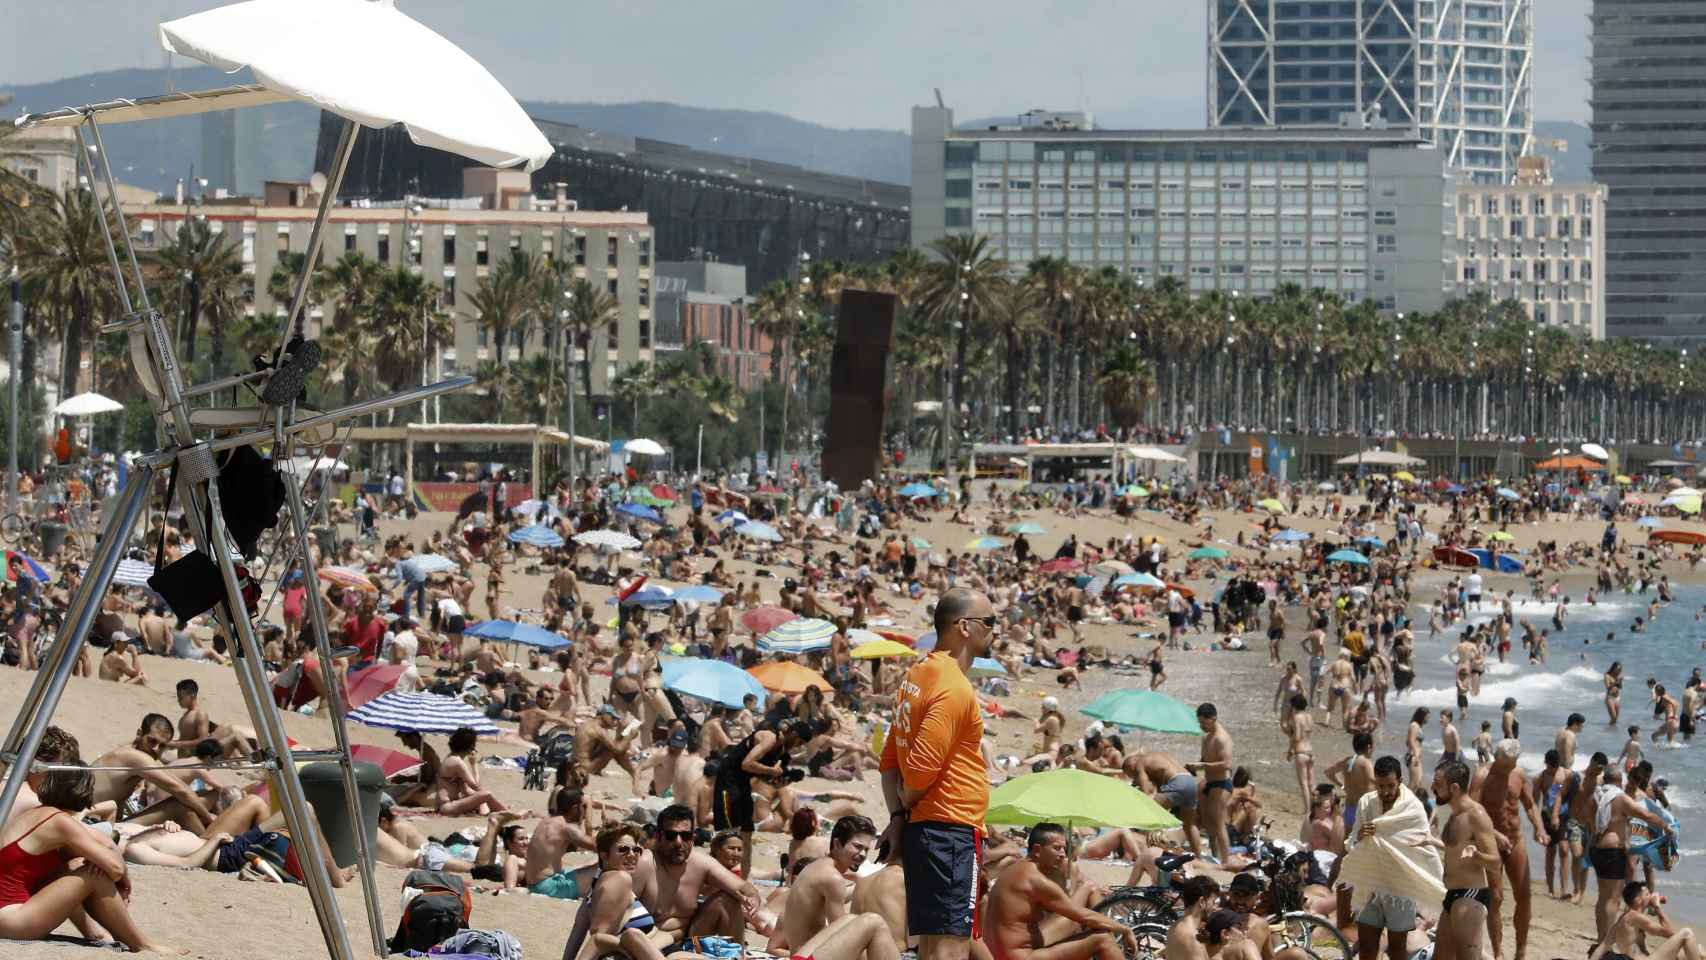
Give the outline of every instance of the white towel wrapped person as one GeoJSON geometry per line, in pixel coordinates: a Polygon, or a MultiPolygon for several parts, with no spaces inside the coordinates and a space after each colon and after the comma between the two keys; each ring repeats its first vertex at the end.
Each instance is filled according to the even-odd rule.
{"type": "MultiPolygon", "coordinates": [[[[1346,838],[1347,846],[1354,845],[1342,859],[1338,881],[1354,888],[1354,899],[1365,909],[1387,908],[1402,909],[1397,900],[1408,900],[1412,911],[1417,904],[1437,904],[1444,898],[1443,863],[1437,848],[1425,843],[1431,838],[1428,815],[1420,799],[1407,787],[1399,783],[1397,800],[1386,810],[1376,789],[1358,799],[1355,834],[1346,838]],[[1364,837],[1364,828],[1372,825],[1373,835],[1364,837]]],[[[1375,920],[1372,924],[1387,929],[1405,929],[1375,920]]]]}

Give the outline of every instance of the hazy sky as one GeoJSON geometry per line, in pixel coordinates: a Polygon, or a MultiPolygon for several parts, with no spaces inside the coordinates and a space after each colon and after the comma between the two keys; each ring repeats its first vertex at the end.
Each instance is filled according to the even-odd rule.
{"type": "MultiPolygon", "coordinates": [[[[961,119],[1016,113],[1028,108],[1089,109],[1106,125],[1201,126],[1205,120],[1206,15],[1203,0],[1042,0],[974,3],[963,0],[739,0],[567,3],[560,0],[397,0],[400,8],[466,47],[520,98],[604,102],[658,100],[700,106],[769,110],[836,127],[906,128],[910,105],[930,102],[936,86],[961,119]]],[[[6,28],[0,35],[0,88],[113,68],[163,65],[155,23],[220,5],[220,0],[7,0],[6,28]]],[[[1536,116],[1544,120],[1586,120],[1588,0],[1535,0],[1537,27],[1535,78],[1536,116]]]]}

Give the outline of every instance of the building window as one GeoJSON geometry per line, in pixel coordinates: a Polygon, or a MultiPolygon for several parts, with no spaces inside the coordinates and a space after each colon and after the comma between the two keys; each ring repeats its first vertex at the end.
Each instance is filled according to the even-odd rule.
{"type": "Polygon", "coordinates": [[[488,238],[481,237],[476,240],[476,265],[483,266],[488,265],[489,261],[489,257],[488,238]]]}
{"type": "Polygon", "coordinates": [[[446,265],[453,265],[456,260],[456,245],[454,235],[445,235],[442,241],[442,262],[446,265]]]}
{"type": "Polygon", "coordinates": [[[1467,283],[1473,283],[1478,281],[1479,277],[1478,269],[1477,265],[1470,263],[1463,264],[1463,281],[1467,283]]]}
{"type": "Polygon", "coordinates": [[[607,282],[607,292],[614,298],[619,297],[619,282],[617,278],[610,278],[607,282]]]}
{"type": "Polygon", "coordinates": [[[508,246],[512,254],[520,252],[521,248],[521,237],[519,233],[512,232],[508,239],[508,246]]]}
{"type": "Polygon", "coordinates": [[[441,305],[447,308],[453,308],[455,305],[456,287],[456,280],[454,275],[448,275],[443,278],[443,284],[441,300],[441,305]]]}
{"type": "Polygon", "coordinates": [[[1532,207],[1532,216],[1545,216],[1547,212],[1546,197],[1537,196],[1533,198],[1532,207]]]}
{"type": "Polygon", "coordinates": [[[574,261],[577,266],[585,266],[586,262],[586,237],[578,234],[575,238],[575,257],[574,261]]]}
{"type": "Polygon", "coordinates": [[[638,305],[642,306],[649,306],[649,280],[645,278],[639,278],[637,286],[638,305]]]}
{"type": "Polygon", "coordinates": [[[646,267],[650,266],[651,260],[651,240],[648,236],[639,240],[638,264],[642,267],[646,267]]]}
{"type": "Polygon", "coordinates": [[[389,237],[385,235],[381,235],[378,239],[377,248],[377,258],[380,263],[390,263],[390,250],[389,237]]]}
{"type": "Polygon", "coordinates": [[[1520,220],[1514,220],[1510,222],[1510,231],[1509,236],[1512,238],[1520,238],[1524,237],[1524,221],[1520,220]]]}
{"type": "Polygon", "coordinates": [[[1396,211],[1391,209],[1376,209],[1374,212],[1374,223],[1378,226],[1396,226],[1396,211]]]}
{"type": "Polygon", "coordinates": [[[484,348],[488,346],[488,339],[489,335],[488,328],[483,325],[477,326],[477,347],[484,348]]]}
{"type": "Polygon", "coordinates": [[[607,327],[607,351],[611,352],[615,352],[619,350],[618,326],[616,322],[610,322],[607,327]]]}
{"type": "Polygon", "coordinates": [[[639,348],[644,349],[651,347],[651,325],[649,320],[638,320],[639,348]]]}
{"type": "Polygon", "coordinates": [[[285,254],[290,252],[290,234],[287,232],[281,232],[277,234],[277,250],[279,254],[285,254]]]}
{"type": "Polygon", "coordinates": [[[1390,254],[1396,252],[1396,239],[1395,235],[1376,235],[1376,244],[1375,253],[1380,254],[1390,254]]]}
{"type": "Polygon", "coordinates": [[[618,243],[617,238],[610,235],[607,239],[607,266],[614,267],[618,265],[618,243]]]}
{"type": "Polygon", "coordinates": [[[344,237],[344,250],[346,253],[355,251],[357,238],[355,233],[346,233],[344,237]]]}

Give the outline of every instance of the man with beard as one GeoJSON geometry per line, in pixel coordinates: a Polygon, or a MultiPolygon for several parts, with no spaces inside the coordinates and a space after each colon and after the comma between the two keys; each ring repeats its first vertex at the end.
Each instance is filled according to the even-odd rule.
{"type": "Polygon", "coordinates": [[[920,939],[920,960],[965,960],[978,933],[977,925],[981,837],[989,796],[988,770],[982,753],[983,725],[980,704],[967,676],[973,659],[988,652],[997,619],[987,595],[964,588],[953,588],[941,595],[932,617],[938,637],[937,648],[910,668],[896,695],[895,724],[884,743],[881,761],[883,795],[892,819],[883,834],[882,850],[900,846],[907,883],[907,928],[920,939]]]}
{"type": "Polygon", "coordinates": [[[163,747],[173,740],[173,726],[167,718],[151,712],[145,716],[131,745],[116,747],[96,759],[92,766],[101,771],[94,774],[95,786],[92,804],[111,803],[115,812],[112,819],[132,821],[140,825],[155,825],[171,819],[186,829],[199,834],[215,820],[215,814],[189,786],[189,777],[161,768],[163,747]],[[124,806],[136,789],[145,783],[164,793],[167,797],[147,809],[130,815],[124,806]],[[125,768],[122,773],[102,768],[125,768]]]}
{"type": "Polygon", "coordinates": [[[828,855],[815,860],[798,874],[788,891],[776,928],[769,941],[768,950],[778,955],[804,944],[819,932],[848,913],[848,901],[858,870],[876,843],[876,829],[868,818],[858,815],[841,817],[835,824],[829,840],[828,855]]]}
{"type": "Polygon", "coordinates": [[[679,943],[700,936],[718,936],[742,942],[747,918],[754,914],[762,898],[753,885],[730,872],[706,852],[695,850],[695,820],[691,809],[677,803],[663,809],[657,816],[654,846],[656,876],[652,899],[646,903],[661,929],[673,934],[679,943]]]}

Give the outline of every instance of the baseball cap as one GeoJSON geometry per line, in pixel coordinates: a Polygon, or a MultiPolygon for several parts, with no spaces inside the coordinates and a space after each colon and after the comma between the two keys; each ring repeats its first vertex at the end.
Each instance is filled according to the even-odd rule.
{"type": "Polygon", "coordinates": [[[613,718],[617,717],[617,713],[613,706],[609,704],[605,704],[600,706],[596,712],[600,716],[608,716],[613,718]]]}
{"type": "Polygon", "coordinates": [[[1234,876],[1230,882],[1229,889],[1234,892],[1245,893],[1259,893],[1265,888],[1261,879],[1251,873],[1243,872],[1234,876]]]}
{"type": "Polygon", "coordinates": [[[684,730],[675,730],[670,735],[668,739],[668,746],[686,748],[689,741],[688,733],[684,730]]]}

